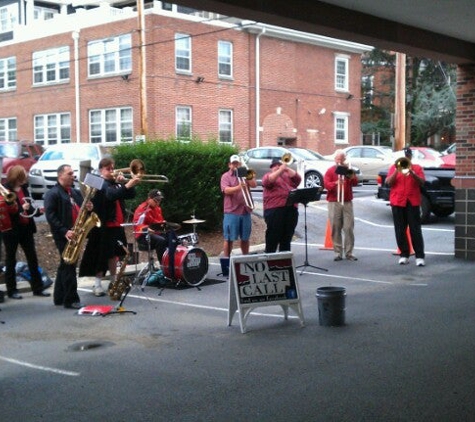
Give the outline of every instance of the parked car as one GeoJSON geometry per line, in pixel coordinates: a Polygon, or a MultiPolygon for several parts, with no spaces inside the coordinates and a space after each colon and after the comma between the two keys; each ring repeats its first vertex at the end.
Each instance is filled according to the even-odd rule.
{"type": "Polygon", "coordinates": [[[4,141],[0,143],[0,156],[2,163],[1,170],[1,182],[5,184],[7,171],[15,165],[21,165],[28,172],[32,166],[32,165],[36,163],[44,150],[42,146],[33,142],[27,141],[4,141]]]}
{"type": "Polygon", "coordinates": [[[90,160],[90,168],[97,169],[100,160],[109,153],[107,147],[97,144],[79,143],[73,144],[59,144],[48,147],[36,163],[31,167],[28,180],[31,194],[36,199],[40,199],[46,191],[56,184],[57,180],[57,169],[62,164],[69,164],[74,171],[76,180],[78,180],[80,175],[80,163],[84,161],[90,160]]]}
{"type": "Polygon", "coordinates": [[[297,165],[299,161],[303,162],[304,172],[304,187],[323,187],[323,180],[325,173],[335,162],[326,159],[317,152],[308,149],[292,147],[288,148],[275,146],[277,147],[258,147],[247,150],[242,156],[244,164],[250,169],[255,171],[258,185],[261,185],[264,174],[268,172],[270,164],[273,158],[280,158],[286,153],[291,153],[293,160],[291,167],[297,171],[297,165]]]}
{"type": "Polygon", "coordinates": [[[391,148],[386,146],[351,146],[343,149],[346,154],[347,160],[351,165],[359,168],[362,172],[363,182],[367,182],[376,183],[379,171],[386,170],[395,162],[394,154],[391,148]]]}
{"type": "Polygon", "coordinates": [[[455,154],[456,152],[456,143],[454,143],[452,144],[440,153],[443,155],[455,154]]]}
{"type": "MultiPolygon", "coordinates": [[[[441,157],[441,153],[434,149],[429,147],[416,147],[410,146],[413,155],[412,162],[421,166],[425,168],[436,167],[442,167],[444,163],[441,157]]],[[[403,151],[399,151],[395,153],[397,159],[398,158],[404,155],[403,151]]]]}
{"type": "Polygon", "coordinates": [[[456,154],[454,153],[450,153],[446,155],[442,155],[441,158],[443,161],[444,162],[442,166],[441,164],[441,167],[446,168],[455,168],[456,162],[456,154]]]}

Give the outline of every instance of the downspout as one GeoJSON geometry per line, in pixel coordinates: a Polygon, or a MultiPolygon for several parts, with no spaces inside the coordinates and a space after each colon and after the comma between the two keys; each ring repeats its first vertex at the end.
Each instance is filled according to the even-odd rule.
{"type": "Polygon", "coordinates": [[[81,131],[80,108],[80,100],[79,77],[79,30],[72,31],[72,37],[74,41],[74,66],[75,80],[74,84],[75,88],[75,109],[76,131],[76,143],[81,142],[81,131]]]}
{"type": "Polygon", "coordinates": [[[256,39],[255,50],[255,77],[256,81],[255,86],[255,96],[256,108],[255,112],[256,126],[256,147],[260,147],[260,38],[265,32],[265,27],[261,28],[261,32],[257,35],[256,39]]]}

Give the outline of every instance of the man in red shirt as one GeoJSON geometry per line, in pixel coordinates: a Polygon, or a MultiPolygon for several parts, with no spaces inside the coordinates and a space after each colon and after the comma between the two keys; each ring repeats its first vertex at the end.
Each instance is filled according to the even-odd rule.
{"type": "Polygon", "coordinates": [[[134,213],[133,221],[136,225],[134,227],[135,237],[140,246],[148,248],[148,240],[150,243],[150,249],[155,250],[159,261],[161,263],[162,257],[167,247],[167,239],[158,232],[153,229],[154,225],[159,225],[165,223],[160,205],[163,198],[162,193],[157,189],[152,189],[148,194],[148,198],[137,207],[134,213]]]}
{"type": "Polygon", "coordinates": [[[334,155],[335,165],[329,168],[324,177],[324,186],[327,191],[328,211],[328,216],[330,221],[333,247],[335,255],[334,261],[341,261],[344,252],[346,259],[352,261],[357,261],[357,258],[353,255],[354,243],[354,229],[353,194],[352,188],[357,185],[358,179],[345,162],[346,158],[346,153],[342,150],[337,150],[334,155]],[[342,231],[344,235],[344,245],[343,242],[342,231]]]}
{"type": "Polygon", "coordinates": [[[287,199],[291,190],[296,189],[299,185],[302,177],[285,163],[275,157],[271,163],[269,172],[265,174],[262,181],[263,191],[263,201],[264,217],[267,227],[265,237],[266,244],[265,249],[265,253],[275,253],[278,248],[280,252],[291,250],[291,241],[298,222],[298,204],[287,205],[287,199]]]}
{"type": "Polygon", "coordinates": [[[400,253],[399,265],[404,265],[409,263],[410,249],[407,236],[407,227],[409,227],[410,234],[415,253],[417,266],[425,266],[424,244],[421,227],[420,209],[421,201],[421,188],[425,182],[425,177],[422,167],[416,164],[411,163],[412,155],[412,150],[408,147],[403,150],[408,163],[408,166],[394,164],[389,168],[386,182],[390,188],[390,202],[394,223],[396,240],[400,253]]]}

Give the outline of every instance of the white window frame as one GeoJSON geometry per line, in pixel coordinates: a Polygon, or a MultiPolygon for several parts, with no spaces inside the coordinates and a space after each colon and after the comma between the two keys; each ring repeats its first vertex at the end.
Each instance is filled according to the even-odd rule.
{"type": "Polygon", "coordinates": [[[192,108],[189,106],[176,106],[175,113],[175,118],[176,138],[180,140],[191,140],[192,136],[192,108]],[[183,127],[184,125],[188,125],[188,131],[183,127]]]}
{"type": "Polygon", "coordinates": [[[340,55],[335,57],[335,90],[340,91],[349,92],[349,57],[340,55]]]}
{"type": "Polygon", "coordinates": [[[71,142],[71,113],[67,112],[63,113],[58,113],[38,115],[34,115],[34,142],[41,145],[47,146],[71,142]]]}
{"type": "Polygon", "coordinates": [[[189,74],[192,70],[192,40],[190,34],[176,33],[175,36],[175,69],[177,73],[185,73],[189,74]]]}
{"type": "Polygon", "coordinates": [[[7,57],[9,58],[0,59],[0,91],[10,90],[11,89],[15,89],[17,85],[16,84],[17,80],[16,77],[17,73],[16,64],[16,57],[7,57]]]}
{"type": "Polygon", "coordinates": [[[70,50],[68,45],[60,47],[34,52],[32,56],[33,64],[33,86],[52,84],[69,82],[70,74],[70,50]]]}
{"type": "Polygon", "coordinates": [[[344,113],[334,112],[334,140],[335,144],[349,144],[349,136],[348,132],[349,122],[349,113],[344,113]]]}
{"type": "Polygon", "coordinates": [[[117,108],[99,109],[89,110],[89,138],[91,143],[105,144],[109,145],[129,142],[133,142],[133,109],[130,107],[121,107],[117,108]]]}
{"type": "Polygon", "coordinates": [[[228,41],[218,40],[218,77],[231,78],[233,77],[233,44],[228,41]]]}
{"type": "Polygon", "coordinates": [[[87,48],[88,64],[88,77],[101,77],[119,74],[129,74],[132,70],[132,39],[131,34],[126,34],[118,36],[88,42],[87,48]]]}
{"type": "Polygon", "coordinates": [[[17,128],[17,119],[13,117],[9,118],[0,118],[0,141],[18,141],[17,128]]]}
{"type": "Polygon", "coordinates": [[[19,16],[18,15],[19,10],[17,2],[11,4],[4,7],[0,7],[0,33],[8,32],[13,30],[18,23],[19,16]]]}
{"type": "Polygon", "coordinates": [[[219,142],[226,144],[233,144],[233,110],[229,109],[220,109],[218,115],[219,127],[218,134],[219,142]]]}
{"type": "Polygon", "coordinates": [[[55,15],[59,14],[58,10],[39,6],[35,6],[34,9],[34,19],[37,20],[44,21],[48,20],[53,19],[55,15]]]}

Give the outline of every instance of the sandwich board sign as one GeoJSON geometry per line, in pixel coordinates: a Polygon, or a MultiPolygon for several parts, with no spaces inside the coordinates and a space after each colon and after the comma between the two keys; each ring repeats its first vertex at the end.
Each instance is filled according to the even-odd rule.
{"type": "Polygon", "coordinates": [[[300,320],[301,326],[305,325],[292,252],[281,252],[277,253],[230,256],[228,324],[230,327],[235,313],[239,312],[239,320],[242,334],[247,331],[246,323],[249,315],[255,308],[266,306],[282,306],[284,318],[288,320],[288,312],[289,308],[294,310],[300,320]]]}

